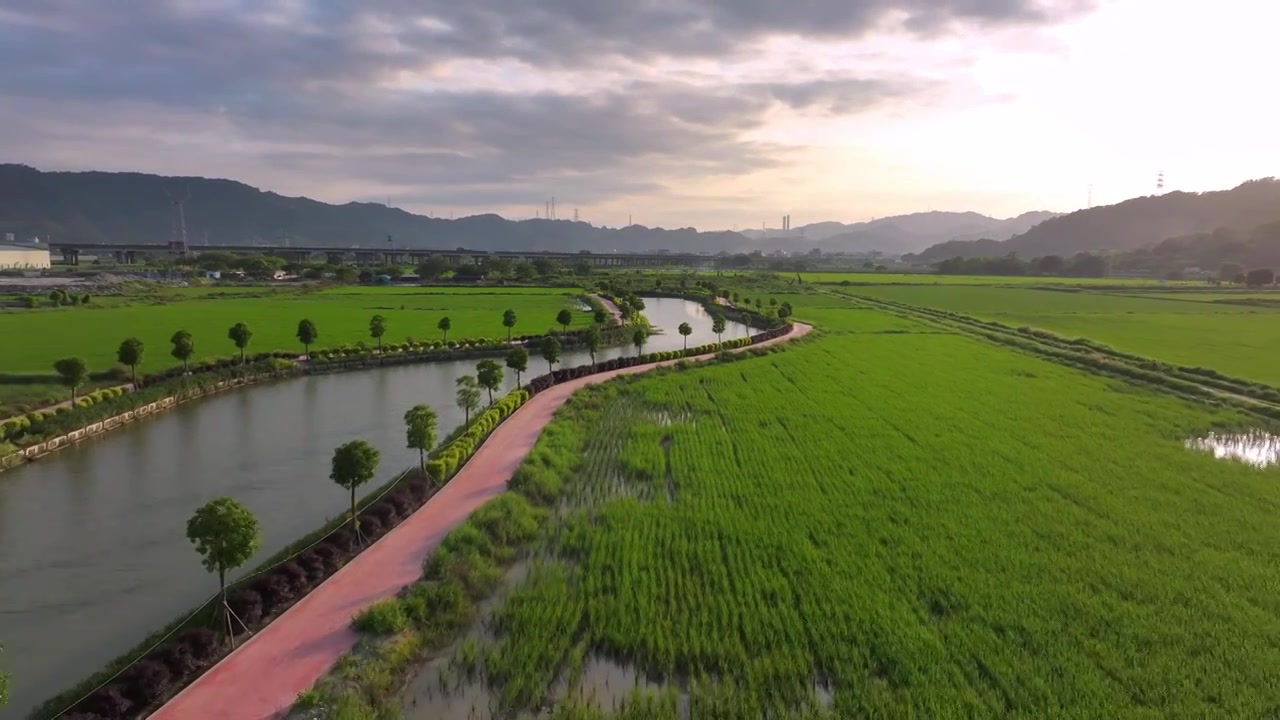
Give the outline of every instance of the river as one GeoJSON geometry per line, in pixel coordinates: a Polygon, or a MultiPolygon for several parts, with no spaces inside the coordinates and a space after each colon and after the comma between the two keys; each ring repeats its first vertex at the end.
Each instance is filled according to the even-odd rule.
{"type": "MultiPolygon", "coordinates": [[[[424,402],[437,411],[442,436],[464,419],[454,400],[455,378],[474,372],[475,360],[402,366],[297,378],[235,391],[187,404],[0,474],[0,641],[4,646],[0,666],[12,673],[10,706],[0,710],[3,720],[24,718],[36,705],[95,671],[217,591],[216,577],[206,572],[185,535],[185,523],[196,507],[215,497],[230,495],[250,508],[263,527],[263,546],[258,556],[264,559],[344,510],[349,496],[327,478],[334,447],[357,437],[370,441],[382,454],[376,486],[417,461],[417,452],[405,448],[402,416],[409,407],[424,402]]],[[[645,316],[665,333],[651,337],[644,349],[649,352],[682,348],[684,339],[675,328],[686,320],[694,328],[689,347],[715,341],[710,318],[699,304],[676,299],[645,298],[645,316]]],[[[586,352],[565,352],[563,368],[589,363],[586,352]]],[[[634,347],[610,347],[598,354],[600,360],[635,353],[634,347]]],[[[749,336],[750,328],[730,321],[723,339],[749,336]]],[[[546,372],[546,365],[534,350],[527,378],[546,372]]]]}

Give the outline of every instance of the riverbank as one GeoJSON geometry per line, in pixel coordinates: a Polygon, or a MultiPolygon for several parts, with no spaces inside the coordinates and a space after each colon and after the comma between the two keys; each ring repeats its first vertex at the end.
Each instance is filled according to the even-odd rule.
{"type": "MultiPolygon", "coordinates": [[[[269,718],[292,705],[299,693],[311,687],[339,658],[353,648],[359,636],[349,627],[353,614],[375,602],[390,598],[420,577],[424,560],[450,530],[458,526],[477,508],[503,492],[509,480],[555,412],[574,391],[585,386],[678,363],[712,360],[717,353],[706,354],[639,365],[568,380],[538,393],[495,430],[460,473],[424,507],[302,601],[153,714],[153,720],[200,720],[230,717],[269,718]]],[[[798,323],[787,334],[746,347],[758,348],[801,337],[812,328],[798,323]]]]}

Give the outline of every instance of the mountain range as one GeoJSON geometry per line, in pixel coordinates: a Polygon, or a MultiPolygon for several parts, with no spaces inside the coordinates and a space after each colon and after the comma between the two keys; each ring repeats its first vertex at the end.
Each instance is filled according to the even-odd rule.
{"type": "Polygon", "coordinates": [[[793,229],[789,236],[776,232],[701,232],[692,228],[668,229],[633,226],[615,229],[566,220],[508,220],[490,213],[452,220],[418,215],[376,203],[327,204],[306,198],[288,197],[230,180],[104,172],[45,172],[23,165],[0,165],[0,231],[22,238],[38,237],[52,241],[166,243],[173,237],[176,214],[171,200],[181,197],[190,244],[234,245],[275,244],[287,239],[292,245],[325,247],[380,246],[390,235],[397,247],[488,250],[634,252],[670,251],[703,253],[773,251],[807,252],[815,248],[828,252],[899,254],[921,250],[937,242],[976,237],[1010,237],[1055,214],[1029,213],[1003,221],[971,212],[928,212],[855,223],[824,222],[793,229]]]}
{"type": "Polygon", "coordinates": [[[1271,178],[1246,182],[1230,190],[1201,193],[1172,192],[1061,215],[1040,210],[1001,220],[972,212],[925,212],[856,223],[820,222],[783,231],[699,231],[693,228],[666,229],[636,226],[608,228],[567,220],[509,220],[491,213],[452,220],[418,215],[376,203],[329,204],[301,197],[289,197],[230,180],[103,172],[44,172],[24,165],[0,164],[0,236],[90,243],[167,243],[174,235],[176,213],[172,199],[182,198],[188,236],[192,246],[274,244],[339,248],[384,246],[389,235],[397,248],[548,251],[728,253],[783,250],[794,254],[812,251],[899,255],[914,264],[932,264],[954,256],[993,257],[1015,252],[1025,257],[1106,251],[1117,252],[1152,246],[1166,239],[1230,228],[1247,236],[1253,228],[1280,220],[1280,181],[1271,178]]]}
{"type": "Polygon", "coordinates": [[[1118,252],[1153,246],[1167,239],[1209,232],[1222,228],[1247,232],[1257,227],[1280,220],[1280,182],[1273,177],[1245,182],[1230,190],[1199,193],[1177,192],[1131,199],[1114,205],[1091,208],[1048,219],[1007,240],[992,237],[969,241],[951,241],[932,246],[917,255],[903,257],[908,262],[930,264],[952,257],[998,257],[1014,252],[1026,258],[1051,254],[1067,256],[1080,252],[1118,252]]]}
{"type": "Polygon", "coordinates": [[[899,255],[919,252],[938,243],[993,238],[1004,240],[1025,232],[1038,224],[1060,214],[1046,211],[1028,212],[1013,218],[999,219],[973,212],[954,212],[933,211],[876,219],[871,221],[847,224],[838,222],[820,222],[793,228],[789,233],[781,230],[749,230],[741,233],[756,241],[785,239],[790,247],[798,251],[807,251],[816,248],[824,252],[857,254],[875,252],[887,255],[899,255]]]}

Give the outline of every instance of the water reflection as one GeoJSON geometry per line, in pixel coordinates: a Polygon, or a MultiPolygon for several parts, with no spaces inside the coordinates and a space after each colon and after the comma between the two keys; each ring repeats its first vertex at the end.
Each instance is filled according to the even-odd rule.
{"type": "MultiPolygon", "coordinates": [[[[163,412],[0,475],[0,641],[5,644],[4,662],[14,678],[9,706],[0,709],[0,719],[23,718],[36,704],[94,671],[162,625],[207,598],[216,588],[216,580],[204,571],[185,536],[185,522],[195,507],[224,494],[239,499],[257,515],[265,533],[260,557],[266,557],[345,509],[346,495],[327,479],[332,448],[355,437],[368,440],[381,450],[381,482],[417,459],[416,452],[405,449],[402,416],[410,406],[425,402],[438,412],[441,435],[464,420],[454,401],[455,378],[475,372],[476,360],[385,367],[340,374],[311,376],[229,392],[163,412]]],[[[716,341],[703,307],[676,299],[646,299],[645,317],[665,332],[646,343],[647,353],[678,349],[685,343],[675,328],[687,320],[694,328],[689,347],[716,341]]],[[[590,362],[585,351],[564,352],[564,368],[590,362]]],[[[634,354],[626,345],[599,352],[599,360],[634,354]]],[[[751,329],[731,322],[723,338],[748,337],[751,329]]],[[[546,370],[535,350],[525,380],[546,370]]],[[[505,388],[514,387],[514,374],[506,372],[505,388]]]]}
{"type": "Polygon", "coordinates": [[[1187,448],[1199,451],[1210,452],[1218,459],[1240,461],[1258,467],[1267,467],[1280,463],[1280,437],[1264,431],[1255,430],[1243,433],[1209,433],[1203,437],[1190,439],[1184,442],[1187,448]]]}

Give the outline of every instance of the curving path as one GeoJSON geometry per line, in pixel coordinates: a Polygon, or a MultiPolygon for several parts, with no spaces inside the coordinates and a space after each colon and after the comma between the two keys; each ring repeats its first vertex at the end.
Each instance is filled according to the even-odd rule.
{"type": "MultiPolygon", "coordinates": [[[[309,688],[357,643],[358,635],[350,627],[351,618],[364,607],[392,596],[421,577],[423,561],[449,531],[461,524],[477,508],[506,490],[507,482],[534,445],[542,429],[571,394],[581,387],[679,362],[674,360],[616,370],[566,382],[538,394],[497,427],[459,474],[411,516],[150,716],[152,720],[265,720],[289,709],[301,691],[309,688]]],[[[796,322],[791,333],[753,347],[762,347],[803,336],[813,328],[796,322]]]]}

